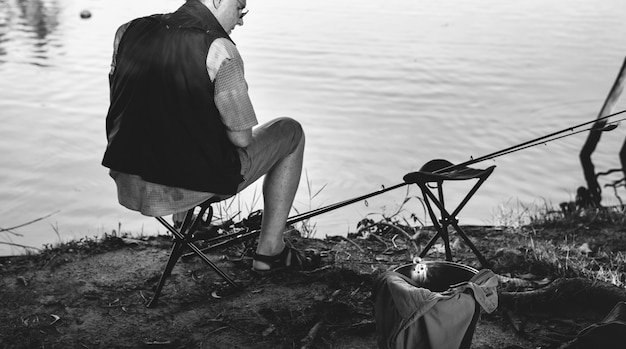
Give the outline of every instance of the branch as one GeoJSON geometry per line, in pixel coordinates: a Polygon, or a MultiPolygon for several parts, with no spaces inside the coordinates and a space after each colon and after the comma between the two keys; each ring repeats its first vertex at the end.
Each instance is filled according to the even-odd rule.
{"type": "Polygon", "coordinates": [[[15,243],[0,241],[0,244],[3,244],[18,247],[28,249],[32,249],[40,251],[41,250],[40,248],[24,245],[19,244],[15,243]]]}
{"type": "Polygon", "coordinates": [[[577,277],[579,278],[561,278],[542,288],[536,290],[521,292],[501,292],[499,296],[499,307],[510,310],[516,313],[544,313],[548,312],[552,314],[572,312],[596,312],[600,314],[607,314],[617,302],[626,301],[626,290],[622,288],[606,282],[577,277]]]}
{"type": "MultiPolygon", "coordinates": [[[[18,225],[13,227],[7,228],[0,228],[0,232],[11,232],[11,230],[13,230],[42,220],[47,218],[61,211],[58,210],[54,212],[47,215],[33,220],[29,222],[18,225]]],[[[22,235],[12,232],[12,233],[17,235],[22,236],[22,235]]]]}
{"type": "MultiPolygon", "coordinates": [[[[593,128],[597,128],[598,130],[591,130],[585,143],[579,155],[587,185],[592,200],[595,205],[599,207],[601,200],[601,190],[595,175],[595,169],[591,157],[601,137],[603,131],[599,130],[606,124],[606,120],[596,121],[593,128]]],[[[624,79],[626,75],[626,58],[611,89],[598,116],[598,119],[611,114],[624,88],[624,79]]]]}
{"type": "Polygon", "coordinates": [[[0,227],[0,232],[3,232],[11,234],[16,236],[23,237],[23,234],[18,233],[11,230],[10,229],[10,228],[5,229],[0,227]]]}
{"type": "Polygon", "coordinates": [[[599,172],[596,174],[596,178],[599,178],[600,176],[604,176],[617,172],[622,172],[622,170],[621,168],[617,168],[615,169],[610,169],[604,172],[599,172]]]}

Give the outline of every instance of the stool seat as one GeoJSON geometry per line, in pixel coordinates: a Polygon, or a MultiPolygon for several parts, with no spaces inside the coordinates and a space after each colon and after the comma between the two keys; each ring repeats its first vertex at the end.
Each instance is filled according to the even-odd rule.
{"type": "Polygon", "coordinates": [[[419,182],[429,183],[432,182],[438,182],[446,180],[465,180],[488,177],[495,168],[495,166],[491,166],[485,169],[477,169],[464,166],[459,167],[455,166],[449,161],[441,159],[436,159],[430,161],[423,166],[419,171],[406,174],[403,179],[406,183],[415,184],[419,182]]]}

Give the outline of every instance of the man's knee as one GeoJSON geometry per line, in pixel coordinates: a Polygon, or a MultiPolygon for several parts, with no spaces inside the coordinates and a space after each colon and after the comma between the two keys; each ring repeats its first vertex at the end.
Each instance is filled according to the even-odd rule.
{"type": "Polygon", "coordinates": [[[280,130],[280,134],[286,137],[291,137],[291,143],[294,151],[300,144],[304,144],[305,138],[304,131],[301,124],[297,121],[289,117],[280,117],[275,120],[275,124],[280,130]]]}

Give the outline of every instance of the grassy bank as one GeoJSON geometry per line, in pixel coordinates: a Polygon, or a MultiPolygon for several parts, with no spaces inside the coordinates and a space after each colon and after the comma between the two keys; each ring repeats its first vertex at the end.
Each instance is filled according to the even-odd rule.
{"type": "MultiPolygon", "coordinates": [[[[46,246],[41,251],[20,256],[0,258],[0,348],[316,348],[376,348],[376,329],[372,309],[372,283],[377,275],[403,264],[411,263],[434,234],[433,228],[394,214],[377,220],[365,219],[346,237],[333,236],[322,239],[307,238],[296,228],[286,235],[297,248],[317,250],[323,257],[319,268],[306,272],[290,272],[259,278],[250,272],[250,258],[255,242],[242,243],[213,253],[209,257],[246,288],[241,292],[230,292],[227,285],[197,258],[179,261],[166,284],[160,305],[153,310],[144,307],[166,262],[171,242],[170,236],[139,236],[118,232],[46,246]]],[[[624,256],[626,249],[624,214],[617,210],[583,210],[566,213],[549,209],[531,211],[525,209],[524,220],[512,225],[463,227],[500,279],[500,305],[496,313],[482,315],[474,336],[473,349],[507,348],[558,348],[574,338],[582,328],[600,320],[618,300],[626,300],[624,256]]],[[[481,269],[476,255],[452,232],[451,243],[454,261],[481,269]]],[[[423,259],[443,260],[443,246],[437,242],[423,259]]]]}

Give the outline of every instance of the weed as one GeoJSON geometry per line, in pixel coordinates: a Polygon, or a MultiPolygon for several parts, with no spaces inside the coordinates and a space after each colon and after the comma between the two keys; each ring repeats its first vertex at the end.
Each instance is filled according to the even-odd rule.
{"type": "Polygon", "coordinates": [[[570,212],[556,210],[548,205],[526,210],[533,213],[528,216],[528,223],[521,226],[521,231],[527,231],[526,240],[520,244],[528,250],[528,259],[551,267],[556,276],[564,277],[581,276],[596,280],[606,281],[618,286],[626,286],[626,258],[621,250],[625,247],[620,236],[624,231],[624,225],[626,221],[626,215],[620,207],[606,208],[580,209],[570,212]]]}
{"type": "MultiPolygon", "coordinates": [[[[314,192],[312,180],[309,180],[308,172],[305,168],[305,176],[307,185],[308,203],[308,210],[310,211],[314,209],[312,203],[317,196],[326,188],[326,183],[318,190],[314,192]]],[[[300,231],[303,237],[310,238],[314,237],[316,233],[316,223],[311,223],[311,219],[306,219],[301,221],[300,221],[298,230],[300,231]]],[[[298,207],[293,206],[293,209],[297,215],[303,214],[296,208],[298,207]]]]}

